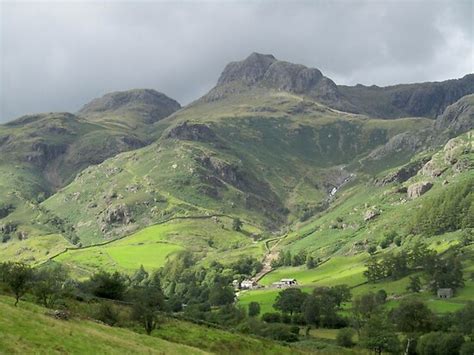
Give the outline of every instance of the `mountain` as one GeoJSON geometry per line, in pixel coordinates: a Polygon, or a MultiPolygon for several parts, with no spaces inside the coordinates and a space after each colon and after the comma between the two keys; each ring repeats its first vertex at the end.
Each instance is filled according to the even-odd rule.
{"type": "Polygon", "coordinates": [[[216,86],[204,99],[211,100],[216,100],[229,95],[259,87],[298,94],[307,96],[331,107],[344,111],[363,114],[383,118],[394,118],[416,116],[434,118],[443,112],[446,107],[466,95],[474,93],[474,74],[470,74],[460,79],[416,84],[397,85],[385,87],[356,85],[357,86],[338,86],[330,79],[326,77],[317,69],[307,67],[278,60],[274,56],[257,53],[253,53],[244,60],[228,64],[221,75],[216,86]]]}
{"type": "Polygon", "coordinates": [[[126,91],[109,93],[88,103],[78,112],[78,116],[85,118],[90,121],[96,122],[109,123],[115,125],[123,125],[131,129],[136,129],[142,126],[152,124],[170,115],[181,108],[178,102],[155,90],[149,89],[137,89],[126,91]]]}
{"type": "MultiPolygon", "coordinates": [[[[98,164],[111,157],[123,152],[143,147],[152,141],[156,133],[153,123],[180,108],[178,103],[162,94],[152,90],[133,90],[129,92],[114,93],[92,102],[77,114],[65,113],[50,113],[27,115],[0,126],[0,211],[0,219],[8,216],[9,220],[0,224],[0,229],[7,238],[17,230],[17,225],[22,224],[30,225],[36,217],[41,216],[37,224],[41,235],[58,232],[57,228],[51,225],[52,216],[38,210],[37,204],[73,180],[77,173],[90,166],[98,164]],[[100,111],[104,115],[101,120],[100,111]]],[[[28,226],[22,235],[30,234],[28,226]]]]}
{"type": "MultiPolygon", "coordinates": [[[[39,236],[48,235],[65,236],[68,242],[83,246],[124,237],[153,224],[166,222],[178,218],[217,216],[239,217],[252,227],[251,234],[264,236],[284,230],[295,223],[309,219],[330,207],[334,192],[348,185],[366,183],[382,172],[407,163],[417,154],[445,142],[450,138],[444,116],[436,120],[420,117],[389,119],[333,109],[337,105],[353,105],[340,88],[318,70],[277,60],[273,56],[254,53],[244,60],[227,64],[214,89],[200,99],[181,109],[178,103],[152,90],[135,90],[109,94],[86,105],[77,115],[65,114],[32,118],[22,118],[2,127],[5,132],[12,130],[11,136],[23,137],[18,132],[28,132],[24,138],[17,140],[2,138],[2,149],[17,156],[8,159],[21,163],[3,177],[5,195],[11,195],[3,204],[4,215],[1,219],[9,253],[16,253],[25,243],[11,235],[39,236]],[[43,201],[34,196],[48,188],[49,198],[43,201]],[[47,145],[34,145],[31,141],[32,129],[34,138],[47,145]]],[[[459,119],[447,113],[450,122],[467,121],[459,127],[458,134],[470,128],[469,119],[464,119],[467,108],[459,111],[459,119]]],[[[37,247],[29,246],[34,252],[24,254],[39,256],[37,247]]],[[[52,237],[46,244],[53,245],[59,240],[52,237]]],[[[469,106],[471,102],[452,105],[469,106]]]]}

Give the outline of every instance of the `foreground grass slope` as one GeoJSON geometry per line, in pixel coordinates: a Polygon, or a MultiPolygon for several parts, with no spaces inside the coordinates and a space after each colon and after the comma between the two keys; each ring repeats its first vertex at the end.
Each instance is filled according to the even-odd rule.
{"type": "Polygon", "coordinates": [[[108,326],[86,319],[77,317],[67,321],[55,319],[47,314],[51,311],[39,306],[26,302],[20,302],[18,307],[14,307],[12,298],[0,295],[0,353],[18,354],[33,353],[104,354],[141,354],[145,353],[154,354],[200,354],[211,353],[220,354],[224,353],[243,354],[297,354],[309,353],[264,339],[237,334],[207,326],[202,326],[174,319],[164,319],[160,327],[153,332],[151,337],[128,329],[108,326]]]}
{"type": "Polygon", "coordinates": [[[96,353],[119,354],[127,353],[174,354],[202,354],[206,352],[189,346],[173,343],[159,338],[138,334],[128,330],[110,327],[86,320],[80,319],[75,319],[68,321],[57,320],[45,314],[48,310],[32,304],[22,302],[18,307],[14,307],[12,298],[0,296],[0,349],[1,353],[17,354],[34,353],[64,353],[87,354],[96,353]]]}

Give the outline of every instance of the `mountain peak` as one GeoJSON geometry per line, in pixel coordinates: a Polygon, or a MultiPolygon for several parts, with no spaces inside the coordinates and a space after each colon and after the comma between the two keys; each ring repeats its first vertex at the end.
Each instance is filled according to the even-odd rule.
{"type": "Polygon", "coordinates": [[[153,123],[171,114],[181,108],[180,104],[166,95],[153,89],[134,89],[126,91],[121,91],[109,93],[99,98],[93,100],[87,104],[79,111],[79,115],[94,119],[111,113],[120,112],[122,113],[126,111],[137,115],[143,118],[146,123],[153,123]]]}
{"type": "Polygon", "coordinates": [[[267,55],[254,52],[244,60],[230,63],[226,66],[218,81],[218,86],[232,82],[239,81],[247,85],[252,85],[262,80],[265,73],[272,64],[277,61],[273,55],[267,55]]]}
{"type": "Polygon", "coordinates": [[[286,91],[298,94],[302,94],[332,102],[338,101],[340,97],[336,84],[328,78],[324,77],[320,70],[313,68],[309,68],[303,65],[278,60],[272,54],[264,54],[253,52],[248,57],[241,61],[232,62],[227,65],[221,75],[216,86],[206,97],[207,99],[214,100],[233,94],[248,90],[253,87],[261,87],[276,90],[286,91]]]}

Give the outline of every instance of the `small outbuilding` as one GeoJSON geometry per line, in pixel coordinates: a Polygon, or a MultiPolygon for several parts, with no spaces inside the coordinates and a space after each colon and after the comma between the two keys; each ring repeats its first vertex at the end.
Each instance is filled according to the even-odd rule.
{"type": "Polygon", "coordinates": [[[438,298],[444,299],[448,299],[452,297],[453,297],[453,292],[452,288],[440,288],[437,290],[437,294],[438,298]]]}
{"type": "Polygon", "coordinates": [[[249,280],[243,280],[240,284],[240,288],[243,289],[252,289],[257,287],[257,283],[255,281],[249,280]]]}
{"type": "Polygon", "coordinates": [[[297,285],[297,283],[296,279],[292,278],[284,278],[277,282],[274,282],[272,285],[277,288],[285,288],[295,286],[297,285]]]}

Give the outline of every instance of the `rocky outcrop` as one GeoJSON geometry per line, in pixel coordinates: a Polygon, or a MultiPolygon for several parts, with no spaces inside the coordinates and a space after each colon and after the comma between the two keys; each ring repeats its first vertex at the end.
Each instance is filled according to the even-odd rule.
{"type": "Polygon", "coordinates": [[[429,158],[425,158],[423,159],[409,163],[385,176],[381,181],[376,182],[377,185],[384,186],[390,183],[401,183],[406,181],[417,174],[420,169],[429,161],[429,158]]]}
{"type": "Polygon", "coordinates": [[[232,82],[239,81],[247,85],[253,85],[262,80],[269,67],[275,62],[277,61],[273,55],[266,55],[257,53],[253,53],[243,61],[232,62],[227,65],[218,80],[217,86],[221,86],[232,82]]]}
{"type": "Polygon", "coordinates": [[[431,182],[423,181],[425,182],[421,182],[415,183],[409,186],[407,190],[407,196],[412,199],[416,198],[424,194],[428,191],[434,186],[431,182]]]}
{"type": "Polygon", "coordinates": [[[337,86],[332,80],[324,76],[318,69],[305,67],[307,66],[277,60],[273,55],[269,55],[254,53],[242,61],[234,62],[228,64],[222,73],[216,85],[204,98],[204,100],[211,101],[220,99],[227,96],[247,90],[250,88],[264,88],[281,91],[285,91],[310,96],[338,108],[351,106],[339,93],[337,86]]]}
{"type": "Polygon", "coordinates": [[[431,82],[411,84],[404,84],[385,87],[357,85],[355,86],[338,86],[339,91],[356,109],[360,113],[364,113],[369,115],[387,118],[392,118],[413,116],[434,118],[443,113],[446,108],[464,96],[469,95],[474,93],[474,74],[468,74],[462,78],[438,82],[431,82]]]}
{"type": "Polygon", "coordinates": [[[0,204],[0,219],[7,217],[10,214],[15,210],[15,207],[13,205],[9,204],[0,204]]]}
{"type": "Polygon", "coordinates": [[[127,205],[123,204],[111,206],[105,211],[102,219],[104,223],[109,224],[128,224],[132,222],[132,218],[131,213],[127,205]]]}
{"type": "Polygon", "coordinates": [[[166,138],[194,141],[203,142],[213,142],[217,141],[217,137],[213,130],[209,127],[207,125],[194,123],[189,125],[187,121],[183,123],[174,127],[166,134],[166,138]]]}
{"type": "Polygon", "coordinates": [[[41,141],[32,144],[31,149],[31,153],[26,155],[26,161],[30,162],[36,165],[41,168],[45,168],[47,164],[62,155],[67,151],[68,145],[66,144],[51,144],[41,141]]]}
{"type": "Polygon", "coordinates": [[[363,217],[366,222],[374,219],[380,215],[380,212],[378,210],[374,209],[370,209],[365,212],[363,217]]]}
{"type": "Polygon", "coordinates": [[[457,135],[466,132],[474,128],[474,95],[465,96],[453,104],[448,106],[442,115],[438,116],[436,123],[436,127],[443,130],[447,129],[452,133],[450,134],[457,135]]]}

